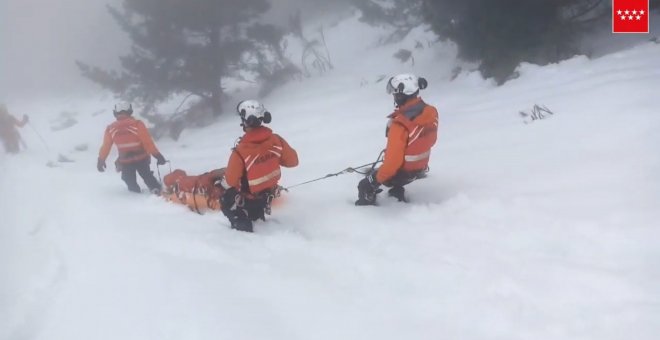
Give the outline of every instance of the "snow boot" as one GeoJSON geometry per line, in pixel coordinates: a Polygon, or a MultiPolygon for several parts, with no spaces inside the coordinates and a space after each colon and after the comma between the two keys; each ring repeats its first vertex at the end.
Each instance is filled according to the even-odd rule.
{"type": "Polygon", "coordinates": [[[376,205],[376,198],[377,192],[373,192],[369,193],[365,192],[359,192],[358,196],[358,200],[355,203],[356,206],[376,205]]]}
{"type": "Polygon", "coordinates": [[[237,217],[231,220],[231,228],[235,230],[246,232],[253,232],[253,222],[247,218],[241,218],[237,216],[237,217]]]}
{"type": "Polygon", "coordinates": [[[395,198],[400,202],[407,202],[407,200],[405,197],[405,188],[402,186],[393,186],[392,188],[388,190],[388,195],[395,198]]]}
{"type": "Polygon", "coordinates": [[[235,230],[247,232],[253,232],[253,223],[245,210],[241,208],[238,208],[230,212],[229,219],[231,224],[231,228],[235,230]]]}

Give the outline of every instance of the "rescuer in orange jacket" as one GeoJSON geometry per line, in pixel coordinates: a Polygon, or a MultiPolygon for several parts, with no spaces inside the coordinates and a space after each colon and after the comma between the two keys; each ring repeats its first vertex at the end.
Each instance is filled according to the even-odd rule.
{"type": "Polygon", "coordinates": [[[14,154],[19,152],[21,139],[20,135],[16,127],[22,127],[28,123],[28,116],[24,115],[20,121],[10,114],[4,104],[0,104],[0,139],[2,140],[5,152],[14,154]]]}
{"type": "Polygon", "coordinates": [[[390,187],[388,194],[400,200],[406,202],[404,186],[419,178],[425,177],[428,167],[432,146],[436,143],[439,120],[436,108],[427,104],[418,96],[420,89],[427,88],[427,81],[412,74],[400,74],[389,79],[387,86],[387,92],[393,96],[397,109],[390,115],[386,134],[387,142],[383,163],[380,168],[370,173],[358,183],[358,199],[354,204],[359,205],[375,205],[377,193],[381,192],[380,184],[390,187]]]}
{"type": "Polygon", "coordinates": [[[103,143],[99,152],[97,168],[100,173],[106,169],[106,160],[111,150],[113,144],[117,146],[118,156],[116,164],[121,173],[121,178],[126,184],[129,191],[139,193],[141,189],[137,182],[136,172],[140,175],[151,192],[158,195],[161,190],[161,185],[155,177],[150,168],[150,156],[155,156],[158,165],[162,165],[167,162],[155,145],[152,138],[143,122],[132,117],[133,109],[130,103],[123,102],[115,105],[114,114],[116,121],[108,126],[105,131],[103,143]]]}
{"type": "Polygon", "coordinates": [[[296,151],[281,137],[262,125],[270,123],[272,116],[261,103],[255,100],[244,100],[237,105],[237,111],[241,118],[244,134],[232,151],[225,171],[225,175],[221,182],[216,183],[226,190],[221,199],[222,211],[229,220],[233,229],[249,232],[253,231],[253,221],[260,219],[265,220],[265,214],[270,214],[270,204],[273,198],[278,196],[280,188],[278,182],[281,177],[281,166],[288,167],[294,167],[298,165],[298,157],[296,151]]]}

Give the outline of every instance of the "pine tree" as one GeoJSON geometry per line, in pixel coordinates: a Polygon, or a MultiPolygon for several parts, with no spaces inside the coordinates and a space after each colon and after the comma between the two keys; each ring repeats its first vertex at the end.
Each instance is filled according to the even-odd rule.
{"type": "Polygon", "coordinates": [[[405,37],[413,28],[427,23],[440,39],[448,39],[457,44],[460,59],[480,63],[479,71],[486,77],[493,78],[500,84],[514,76],[514,71],[521,62],[529,62],[543,65],[552,62],[556,62],[582,52],[578,43],[579,39],[583,34],[602,27],[610,29],[598,21],[605,22],[609,15],[608,2],[604,0],[392,0],[353,0],[354,5],[362,12],[361,20],[372,25],[383,25],[392,27],[394,32],[386,42],[395,42],[405,37]]]}
{"type": "Polygon", "coordinates": [[[501,84],[512,76],[520,62],[529,62],[541,65],[562,60],[581,52],[577,40],[583,34],[599,27],[597,21],[605,19],[609,13],[605,0],[465,0],[461,1],[445,0],[424,0],[424,19],[440,37],[450,39],[458,45],[459,57],[465,60],[481,62],[479,70],[486,77],[491,77],[501,84]]]}
{"type": "Polygon", "coordinates": [[[76,62],[83,75],[125,99],[143,104],[147,110],[177,94],[196,96],[216,116],[221,112],[223,99],[223,79],[234,71],[246,52],[255,51],[255,41],[248,36],[248,31],[259,22],[259,16],[269,9],[268,0],[124,0],[120,8],[108,7],[110,14],[133,41],[130,54],[120,57],[122,71],[108,71],[80,62],[76,62]]]}
{"type": "Polygon", "coordinates": [[[397,42],[405,38],[412,29],[420,25],[422,17],[422,0],[352,0],[353,6],[358,9],[361,13],[360,21],[375,26],[386,26],[394,28],[394,31],[386,38],[381,42],[385,44],[397,42]]]}

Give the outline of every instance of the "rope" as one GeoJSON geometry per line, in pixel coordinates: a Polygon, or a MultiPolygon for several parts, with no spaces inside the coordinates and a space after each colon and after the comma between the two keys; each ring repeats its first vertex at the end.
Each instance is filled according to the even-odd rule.
{"type": "MultiPolygon", "coordinates": [[[[157,171],[159,180],[162,186],[163,183],[160,171],[160,165],[157,164],[157,171]]],[[[172,169],[171,162],[168,160],[165,162],[169,164],[169,173],[172,173],[172,169]]]]}
{"type": "Polygon", "coordinates": [[[195,211],[200,215],[203,215],[198,206],[196,196],[198,188],[198,183],[196,182],[194,187],[193,188],[192,193],[192,197],[195,211]]]}
{"type": "Polygon", "coordinates": [[[314,179],[293,185],[281,189],[287,191],[292,188],[323,180],[331,177],[335,177],[347,173],[352,173],[354,172],[359,174],[366,175],[374,171],[376,165],[383,161],[384,149],[379,155],[376,161],[369,163],[357,166],[347,168],[338,172],[325,175],[325,176],[314,179]],[[370,166],[372,167],[368,171],[364,172],[357,170],[363,168],[370,166]]]}
{"type": "Polygon", "coordinates": [[[160,184],[162,185],[162,181],[163,183],[160,171],[160,167],[157,163],[157,172],[160,184]]]}

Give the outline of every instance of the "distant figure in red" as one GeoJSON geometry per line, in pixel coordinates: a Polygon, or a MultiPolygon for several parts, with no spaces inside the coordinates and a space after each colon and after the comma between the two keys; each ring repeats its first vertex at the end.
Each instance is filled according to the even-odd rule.
{"type": "Polygon", "coordinates": [[[21,137],[16,127],[22,127],[28,123],[28,116],[24,115],[22,120],[20,121],[9,113],[5,105],[0,104],[0,140],[1,138],[5,151],[8,153],[17,154],[20,150],[21,137]]]}

